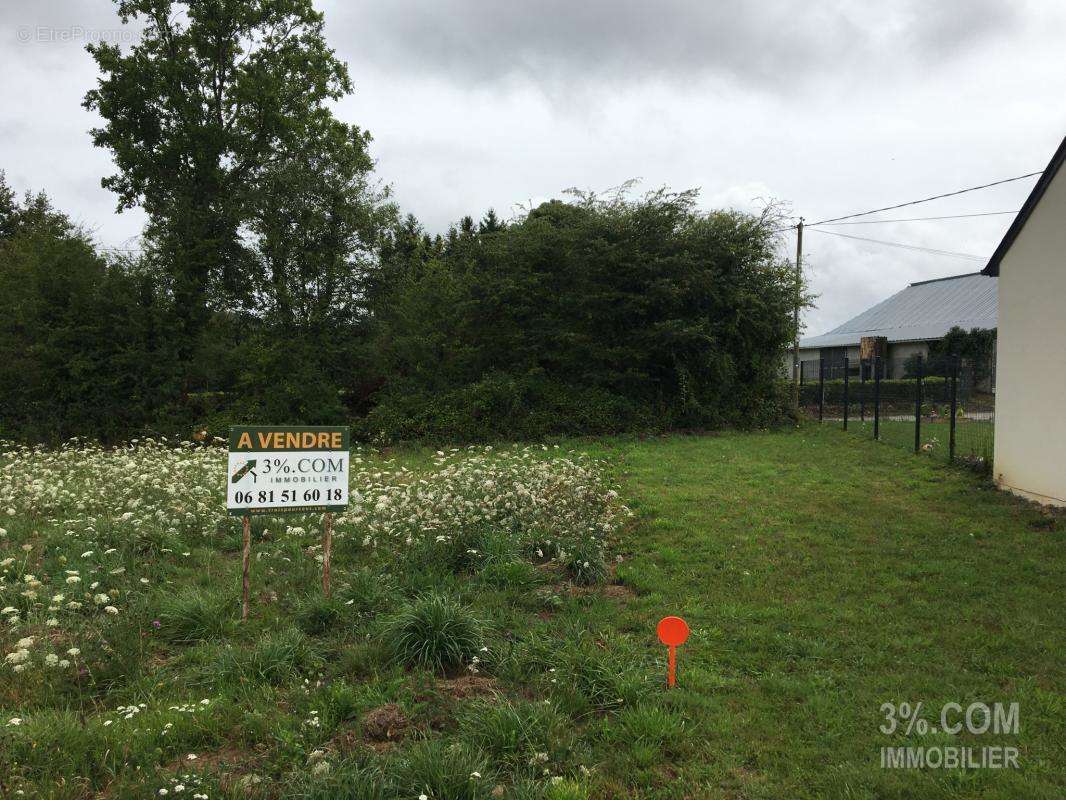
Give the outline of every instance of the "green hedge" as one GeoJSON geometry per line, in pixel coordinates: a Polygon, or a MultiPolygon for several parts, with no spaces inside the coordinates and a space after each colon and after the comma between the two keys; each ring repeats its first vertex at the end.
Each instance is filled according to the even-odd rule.
{"type": "MultiPolygon", "coordinates": [[[[915,388],[915,379],[882,379],[880,383],[880,393],[882,401],[898,403],[906,399],[913,403],[915,388]]],[[[923,379],[923,395],[925,399],[947,399],[949,390],[947,378],[932,376],[923,379]]],[[[851,403],[857,403],[864,395],[868,403],[872,402],[875,394],[875,381],[868,378],[864,385],[857,378],[849,379],[848,393],[851,403]]],[[[825,405],[844,405],[844,382],[841,378],[824,381],[825,405]]],[[[818,380],[801,386],[800,401],[802,406],[818,406],[820,386],[818,380]]]]}

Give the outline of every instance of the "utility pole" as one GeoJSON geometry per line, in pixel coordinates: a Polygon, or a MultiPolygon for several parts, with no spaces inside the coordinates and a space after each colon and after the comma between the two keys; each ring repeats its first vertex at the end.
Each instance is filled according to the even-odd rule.
{"type": "Polygon", "coordinates": [[[793,410],[798,414],[799,409],[800,379],[799,342],[800,338],[799,319],[802,296],[802,255],[804,220],[801,216],[796,227],[797,233],[797,247],[795,264],[796,270],[794,317],[795,338],[793,345],[793,410]]]}

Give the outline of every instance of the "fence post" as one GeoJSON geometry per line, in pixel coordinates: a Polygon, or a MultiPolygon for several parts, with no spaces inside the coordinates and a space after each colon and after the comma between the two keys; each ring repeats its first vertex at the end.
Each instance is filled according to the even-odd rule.
{"type": "Polygon", "coordinates": [[[874,397],[874,436],[875,440],[879,440],[880,404],[881,356],[876,356],[873,358],[874,372],[874,382],[875,386],[874,397]]]}
{"type": "Polygon", "coordinates": [[[860,358],[860,421],[863,425],[865,422],[865,391],[866,372],[867,368],[864,359],[860,358]]]}
{"type": "Polygon", "coordinates": [[[846,432],[848,428],[849,406],[849,359],[845,356],[843,364],[844,364],[843,409],[843,428],[846,432]]]}
{"type": "Polygon", "coordinates": [[[959,359],[956,357],[951,359],[952,370],[951,374],[950,395],[950,416],[949,451],[949,461],[953,463],[955,459],[956,443],[956,431],[957,407],[958,394],[957,389],[958,381],[959,359]]]}
{"type": "Polygon", "coordinates": [[[825,363],[824,359],[819,359],[819,422],[823,422],[824,412],[824,401],[825,389],[824,385],[825,379],[825,363]]]}
{"type": "Polygon", "coordinates": [[[914,439],[915,453],[919,454],[921,446],[921,415],[922,393],[923,363],[923,357],[919,355],[916,361],[915,402],[915,435],[914,439]]]}

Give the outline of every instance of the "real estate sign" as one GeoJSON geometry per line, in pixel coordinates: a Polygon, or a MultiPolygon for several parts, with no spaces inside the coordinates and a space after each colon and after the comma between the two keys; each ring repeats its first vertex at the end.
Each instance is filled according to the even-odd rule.
{"type": "Polygon", "coordinates": [[[233,515],[300,513],[340,511],[347,507],[349,478],[349,428],[345,426],[235,426],[230,429],[227,480],[227,510],[233,515]]]}

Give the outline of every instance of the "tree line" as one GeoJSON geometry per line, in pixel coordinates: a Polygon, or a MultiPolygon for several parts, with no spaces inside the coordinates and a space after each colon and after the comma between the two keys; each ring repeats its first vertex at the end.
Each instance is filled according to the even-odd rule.
{"type": "Polygon", "coordinates": [[[324,42],[322,17],[307,0],[120,0],[116,6],[122,22],[138,21],[145,32],[135,46],[89,45],[101,75],[83,103],[103,120],[91,139],[112,154],[116,170],[101,183],[117,195],[119,211],[141,206],[149,219],[136,253],[104,252],[41,193],[20,198],[0,181],[0,437],[48,441],[84,435],[110,442],[151,433],[221,432],[233,422],[352,422],[365,438],[466,440],[771,422],[782,413],[778,360],[793,335],[794,275],[776,252],[777,216],[772,208],[759,215],[699,211],[695,192],[570,193],[503,221],[491,210],[478,220],[466,216],[442,235],[432,234],[398,208],[374,173],[368,132],[334,118],[332,102],[353,91],[348,71],[324,42]]]}

